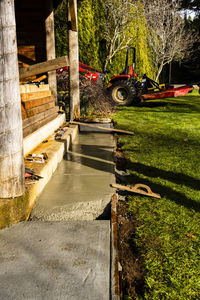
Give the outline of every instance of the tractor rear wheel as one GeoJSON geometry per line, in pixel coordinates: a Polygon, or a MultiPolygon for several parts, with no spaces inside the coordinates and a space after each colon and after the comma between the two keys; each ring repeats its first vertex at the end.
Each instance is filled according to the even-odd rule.
{"type": "Polygon", "coordinates": [[[137,92],[135,87],[132,83],[131,81],[121,80],[120,80],[116,82],[109,88],[111,96],[113,100],[116,104],[118,106],[128,106],[132,104],[136,104],[140,101],[139,100],[137,97],[137,92]]]}

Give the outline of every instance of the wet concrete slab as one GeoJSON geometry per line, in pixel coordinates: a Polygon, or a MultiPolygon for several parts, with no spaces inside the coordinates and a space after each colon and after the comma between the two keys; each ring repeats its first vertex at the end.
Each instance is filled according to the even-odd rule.
{"type": "Polygon", "coordinates": [[[110,288],[109,284],[110,256],[110,225],[109,221],[49,222],[33,222],[20,223],[1,231],[0,232],[0,299],[4,300],[43,299],[53,300],[57,299],[74,300],[108,300],[110,288]]]}
{"type": "Polygon", "coordinates": [[[113,150],[113,137],[111,134],[103,133],[85,133],[81,132],[72,146],[72,148],[66,155],[63,161],[61,162],[53,176],[36,203],[31,215],[32,220],[38,219],[45,221],[68,220],[93,220],[102,215],[109,205],[109,203],[114,190],[109,185],[115,181],[114,173],[113,150]]]}

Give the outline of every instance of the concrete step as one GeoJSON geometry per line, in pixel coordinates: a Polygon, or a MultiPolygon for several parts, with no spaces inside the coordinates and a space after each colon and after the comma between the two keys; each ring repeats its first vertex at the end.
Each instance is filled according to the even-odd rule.
{"type": "Polygon", "coordinates": [[[0,299],[14,300],[19,299],[33,300],[41,299],[56,300],[54,299],[65,300],[109,300],[110,290],[110,221],[94,221],[92,222],[23,222],[0,231],[0,251],[1,255],[0,264],[0,299]]]}

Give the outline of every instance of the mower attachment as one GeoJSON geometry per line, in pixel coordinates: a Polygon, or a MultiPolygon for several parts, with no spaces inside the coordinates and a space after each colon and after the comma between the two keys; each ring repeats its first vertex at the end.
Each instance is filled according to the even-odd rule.
{"type": "Polygon", "coordinates": [[[143,100],[149,100],[165,98],[174,97],[183,96],[189,93],[189,92],[193,90],[193,86],[182,86],[182,87],[170,89],[163,90],[156,92],[154,92],[147,94],[140,95],[140,99],[143,100]]]}

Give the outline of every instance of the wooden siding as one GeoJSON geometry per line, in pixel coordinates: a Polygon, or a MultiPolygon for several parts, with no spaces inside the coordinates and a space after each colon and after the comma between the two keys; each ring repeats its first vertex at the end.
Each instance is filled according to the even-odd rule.
{"type": "Polygon", "coordinates": [[[57,117],[59,108],[55,104],[55,99],[52,95],[48,85],[41,85],[38,87],[33,84],[26,84],[24,85],[20,85],[21,99],[21,109],[23,124],[23,136],[25,137],[49,122],[50,121],[57,117]]]}

